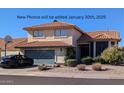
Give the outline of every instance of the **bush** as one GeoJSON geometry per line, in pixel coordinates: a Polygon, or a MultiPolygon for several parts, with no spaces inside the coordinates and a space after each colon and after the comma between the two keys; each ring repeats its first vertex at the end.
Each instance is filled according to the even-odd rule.
{"type": "Polygon", "coordinates": [[[96,71],[101,71],[102,69],[102,65],[99,63],[95,63],[92,65],[92,69],[96,71]]]}
{"type": "Polygon", "coordinates": [[[88,65],[90,65],[95,61],[91,58],[93,57],[84,57],[86,58],[82,58],[81,61],[82,63],[88,65]]]}
{"type": "Polygon", "coordinates": [[[76,59],[68,59],[67,61],[66,59],[65,65],[68,66],[73,67],[77,65],[77,63],[76,59]]]}
{"type": "Polygon", "coordinates": [[[100,56],[98,56],[94,58],[94,62],[103,64],[107,64],[105,60],[100,56]]]}
{"type": "Polygon", "coordinates": [[[110,48],[105,49],[101,55],[102,58],[108,63],[113,65],[117,65],[121,64],[121,63],[123,60],[123,52],[119,49],[117,49],[119,48],[115,46],[110,48]]]}
{"type": "Polygon", "coordinates": [[[44,71],[42,70],[47,70],[48,68],[46,65],[42,64],[43,65],[39,65],[38,68],[39,70],[44,71]]]}
{"type": "Polygon", "coordinates": [[[75,48],[71,47],[69,48],[67,48],[66,54],[64,59],[65,61],[65,62],[69,59],[75,59],[76,55],[75,56],[76,52],[75,54],[75,48]]]}
{"type": "Polygon", "coordinates": [[[78,64],[80,65],[77,65],[77,69],[83,71],[85,70],[86,66],[82,64],[78,64]]]}
{"type": "Polygon", "coordinates": [[[122,47],[118,49],[122,52],[122,63],[124,63],[124,47],[122,47]]]}

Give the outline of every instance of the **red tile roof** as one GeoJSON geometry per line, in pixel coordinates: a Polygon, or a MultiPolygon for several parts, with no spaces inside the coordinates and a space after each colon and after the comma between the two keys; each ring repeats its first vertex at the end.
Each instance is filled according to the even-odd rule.
{"type": "Polygon", "coordinates": [[[20,43],[15,47],[18,48],[23,48],[28,47],[26,48],[30,47],[33,48],[31,47],[36,47],[34,48],[39,47],[67,47],[72,46],[68,44],[60,41],[36,41],[34,42],[27,43],[27,42],[20,43]]]}
{"type": "MultiPolygon", "coordinates": [[[[119,35],[119,33],[115,31],[96,31],[92,32],[89,32],[83,33],[81,37],[79,38],[78,43],[90,41],[99,40],[120,40],[119,35]]],[[[61,41],[43,41],[41,42],[39,41],[27,43],[29,42],[25,41],[24,42],[18,43],[16,46],[16,48],[23,48],[28,47],[26,48],[31,47],[65,47],[72,46],[68,44],[61,41]]]]}
{"type": "Polygon", "coordinates": [[[120,38],[119,33],[115,31],[94,31],[92,32],[86,32],[83,34],[82,35],[78,41],[79,42],[89,41],[98,40],[118,40],[119,42],[120,38]]]}
{"type": "Polygon", "coordinates": [[[56,21],[52,21],[54,22],[46,23],[42,24],[33,26],[25,27],[22,29],[29,31],[31,31],[38,30],[36,31],[41,30],[51,30],[49,31],[56,29],[75,29],[80,32],[83,33],[83,31],[78,27],[72,24],[64,22],[56,21]]]}
{"type": "MultiPolygon", "coordinates": [[[[27,39],[25,38],[17,38],[13,39],[13,41],[7,45],[7,51],[18,51],[20,49],[16,49],[15,46],[20,43],[25,41],[26,43],[27,39]]],[[[0,47],[2,51],[5,50],[5,43],[3,39],[0,39],[0,47]]]]}
{"type": "Polygon", "coordinates": [[[0,39],[0,49],[3,50],[4,50],[4,47],[5,43],[3,39],[0,39]]]}

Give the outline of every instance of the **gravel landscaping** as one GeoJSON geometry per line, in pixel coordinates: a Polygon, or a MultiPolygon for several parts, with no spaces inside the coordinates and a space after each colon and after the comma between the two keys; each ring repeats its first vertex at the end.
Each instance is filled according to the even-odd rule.
{"type": "Polygon", "coordinates": [[[77,67],[70,67],[64,66],[58,67],[54,67],[48,70],[41,71],[37,68],[39,67],[32,67],[13,69],[8,69],[0,68],[0,75],[19,75],[23,76],[21,75],[26,76],[40,76],[55,77],[62,77],[77,78],[90,78],[105,79],[124,79],[124,66],[118,66],[106,65],[102,65],[102,69],[104,70],[100,71],[96,71],[92,70],[92,66],[90,65],[86,65],[86,70],[84,71],[78,70],[77,67]]]}
{"type": "Polygon", "coordinates": [[[110,74],[108,73],[119,74],[124,74],[124,66],[118,66],[104,65],[102,67],[103,71],[96,71],[92,70],[92,66],[90,65],[89,67],[87,64],[86,69],[85,71],[81,71],[76,68],[78,67],[72,67],[62,66],[58,68],[55,68],[44,71],[47,72],[53,72],[66,73],[105,73],[110,74]]]}

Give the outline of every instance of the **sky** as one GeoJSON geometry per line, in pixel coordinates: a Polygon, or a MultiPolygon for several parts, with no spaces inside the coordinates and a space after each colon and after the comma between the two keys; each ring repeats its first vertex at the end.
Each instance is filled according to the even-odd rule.
{"type": "Polygon", "coordinates": [[[124,9],[118,8],[4,8],[0,8],[0,38],[4,38],[7,34],[8,35],[12,36],[12,38],[25,37],[27,37],[27,32],[23,30],[23,27],[35,25],[44,23],[51,22],[55,19],[59,21],[61,21],[68,22],[77,26],[83,30],[83,31],[87,32],[101,30],[111,30],[118,31],[122,40],[121,41],[119,44],[119,46],[124,46],[124,39],[123,41],[124,33],[124,9]],[[45,17],[45,18],[42,17],[46,16],[45,17]]]}

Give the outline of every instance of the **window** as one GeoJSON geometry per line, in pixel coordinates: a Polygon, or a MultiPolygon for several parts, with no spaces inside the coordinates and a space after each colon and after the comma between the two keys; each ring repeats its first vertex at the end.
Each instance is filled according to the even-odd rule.
{"type": "Polygon", "coordinates": [[[67,36],[67,31],[65,30],[55,30],[55,36],[67,36]]]}
{"type": "Polygon", "coordinates": [[[55,36],[61,36],[61,30],[56,30],[55,32],[55,36]]]}
{"type": "Polygon", "coordinates": [[[102,41],[100,42],[96,42],[96,55],[99,56],[108,46],[108,41],[102,41]]]}
{"type": "Polygon", "coordinates": [[[67,36],[67,31],[63,30],[61,30],[61,36],[67,36]]]}
{"type": "Polygon", "coordinates": [[[44,33],[41,31],[33,31],[33,37],[44,37],[44,33]]]}

